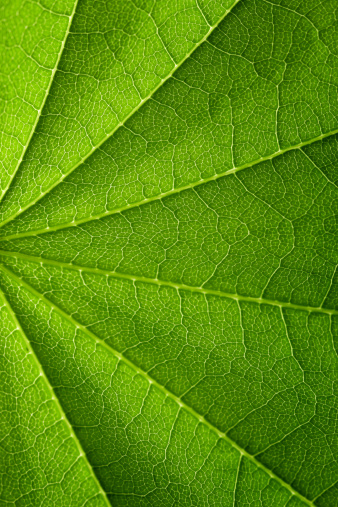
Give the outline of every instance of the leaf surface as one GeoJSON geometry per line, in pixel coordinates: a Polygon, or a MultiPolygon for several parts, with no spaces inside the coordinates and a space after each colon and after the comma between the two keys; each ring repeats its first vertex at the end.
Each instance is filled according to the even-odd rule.
{"type": "Polygon", "coordinates": [[[0,245],[2,414],[0,428],[0,501],[3,505],[242,506],[335,506],[337,495],[337,370],[338,288],[337,196],[338,134],[336,2],[246,0],[164,2],[160,0],[131,2],[79,0],[78,4],[59,2],[5,4],[3,22],[10,20],[5,36],[5,83],[12,83],[11,96],[4,95],[4,169],[1,174],[0,245]],[[27,87],[22,87],[20,69],[24,64],[27,87]],[[36,100],[27,110],[28,96],[36,100]],[[21,28],[26,15],[28,29],[21,28]]]}

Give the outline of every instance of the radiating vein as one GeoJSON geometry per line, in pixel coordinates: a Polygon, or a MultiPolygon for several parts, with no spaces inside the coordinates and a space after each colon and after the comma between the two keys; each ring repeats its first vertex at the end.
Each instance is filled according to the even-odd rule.
{"type": "MultiPolygon", "coordinates": [[[[337,299],[336,209],[337,115],[333,3],[322,1],[290,6],[267,0],[184,1],[174,6],[159,2],[104,2],[68,0],[70,4],[55,48],[41,66],[46,74],[39,94],[44,111],[23,94],[33,110],[28,122],[18,114],[15,119],[23,128],[15,156],[16,137],[9,134],[5,152],[12,153],[14,173],[5,174],[0,223],[0,262],[5,330],[18,326],[11,340],[4,340],[12,382],[0,395],[14,397],[9,416],[22,417],[15,407],[16,373],[29,377],[30,366],[38,382],[35,360],[41,374],[41,386],[59,430],[60,412],[78,448],[62,427],[63,440],[70,446],[75,467],[88,468],[107,504],[144,502],[189,504],[200,494],[196,504],[229,504],[264,503],[333,505],[338,466],[332,448],[336,432],[337,407],[335,402],[337,299]],[[209,496],[198,476],[206,466],[205,482],[216,496],[209,496]],[[73,4],[66,35],[67,45],[58,51],[73,4]],[[24,364],[15,353],[15,345],[23,348],[24,364]],[[34,360],[26,362],[25,343],[34,360]],[[192,423],[180,428],[179,421],[186,418],[192,423]],[[223,20],[238,2],[237,10],[223,20]],[[51,81],[47,80],[57,58],[51,81]]],[[[48,421],[33,418],[40,413],[41,400],[21,398],[30,423],[38,436],[45,432],[44,449],[54,449],[48,421]]],[[[16,487],[21,501],[19,479],[27,475],[32,499],[39,486],[39,471],[13,462],[15,467],[7,474],[9,498],[16,487]]],[[[27,436],[16,440],[15,427],[8,443],[19,456],[27,436]]],[[[39,57],[22,48],[28,65],[39,65],[39,57]]],[[[55,455],[47,463],[54,473],[60,463],[55,455]]],[[[84,484],[69,473],[75,491],[84,484]]],[[[29,449],[40,458],[37,440],[29,449]]],[[[87,506],[95,496],[84,499],[87,506]]]]}
{"type": "MultiPolygon", "coordinates": [[[[211,182],[257,165],[266,161],[272,160],[289,152],[298,150],[317,141],[325,139],[338,133],[338,129],[314,138],[276,152],[268,156],[261,158],[249,163],[230,169],[207,178],[203,178],[191,183],[145,199],[101,213],[92,215],[85,218],[45,228],[0,237],[0,240],[9,240],[56,231],[69,227],[77,226],[91,221],[96,220],[112,215],[159,200],[163,199],[168,196],[177,194],[186,190],[192,189],[204,184],[211,182]]],[[[28,205],[29,209],[41,199],[40,197],[28,205]]],[[[8,222],[13,218],[6,220],[0,224],[0,230],[8,222]]],[[[23,208],[22,212],[26,210],[28,208],[23,208]]],[[[307,156],[310,161],[312,160],[307,156]]]]}
{"type": "MultiPolygon", "coordinates": [[[[218,21],[215,25],[209,27],[210,28],[203,38],[196,44],[192,48],[179,63],[175,65],[172,69],[145,98],[140,101],[125,117],[125,118],[121,121],[104,137],[83,156],[79,161],[57,180],[52,184],[33,201],[24,206],[21,207],[19,211],[8,217],[1,223],[0,227],[11,221],[41,199],[54,188],[58,185],[70,174],[78,167],[85,162],[88,158],[95,151],[120,128],[125,124],[128,119],[136,113],[145,102],[149,101],[156,91],[167,81],[171,78],[173,74],[189,57],[211,34],[240,0],[234,0],[234,1],[230,9],[226,10],[222,17],[218,21]]],[[[10,184],[6,190],[7,191],[11,186],[10,184]]],[[[69,31],[70,24],[67,30],[69,31]]],[[[14,180],[13,177],[11,184],[14,180]]]]}
{"type": "Polygon", "coordinates": [[[99,493],[101,494],[107,506],[111,505],[107,498],[105,491],[103,490],[83,449],[80,442],[77,437],[52,387],[32,346],[15,314],[4,293],[0,287],[0,294],[16,327],[20,332],[30,353],[34,359],[45,385],[50,393],[52,399],[56,406],[61,418],[67,426],[72,439],[75,443],[78,450],[80,459],[84,460],[89,471],[98,488],[99,493]]]}
{"type": "Polygon", "coordinates": [[[43,301],[57,313],[96,342],[100,344],[111,353],[130,367],[149,382],[155,386],[167,396],[174,400],[177,404],[195,417],[199,421],[206,426],[220,438],[225,440],[239,452],[241,456],[245,456],[258,467],[263,470],[272,478],[307,505],[314,507],[314,503],[302,495],[290,485],[264,465],[252,455],[242,448],[225,433],[219,431],[217,427],[212,424],[202,416],[194,409],[189,405],[184,402],[181,398],[175,395],[165,387],[152,378],[150,375],[138,367],[131,361],[93,333],[71,316],[64,311],[57,305],[51,302],[50,300],[35,289],[28,283],[20,278],[2,264],[0,264],[0,269],[8,276],[24,287],[30,292],[43,301]]]}
{"type": "Polygon", "coordinates": [[[280,308],[289,308],[312,313],[313,312],[321,313],[329,315],[338,315],[338,310],[319,307],[306,306],[283,301],[278,301],[260,297],[260,298],[241,295],[234,293],[230,293],[218,290],[209,289],[202,287],[197,287],[179,283],[176,283],[164,280],[149,278],[132,274],[121,273],[97,268],[92,268],[78,264],[66,263],[20,253],[0,250],[0,255],[9,257],[20,258],[28,261],[55,266],[62,269],[63,268],[83,272],[81,271],[96,274],[107,275],[115,278],[146,283],[158,286],[171,287],[177,290],[184,290],[201,294],[218,296],[240,301],[250,302],[258,304],[265,304],[279,307],[280,308]]]}
{"type": "MultiPolygon", "coordinates": [[[[69,18],[68,24],[66,29],[64,38],[61,44],[61,48],[60,50],[53,69],[52,68],[50,80],[40,107],[37,114],[30,133],[25,146],[23,148],[15,168],[5,188],[4,188],[0,197],[0,202],[3,200],[12,183],[19,168],[26,152],[30,144],[31,139],[35,132],[36,127],[38,123],[51,88],[54,78],[56,72],[67,40],[76,10],[76,8],[79,0],[75,0],[72,12],[69,18]]],[[[53,13],[44,7],[40,4],[39,4],[43,10],[53,13]]]]}

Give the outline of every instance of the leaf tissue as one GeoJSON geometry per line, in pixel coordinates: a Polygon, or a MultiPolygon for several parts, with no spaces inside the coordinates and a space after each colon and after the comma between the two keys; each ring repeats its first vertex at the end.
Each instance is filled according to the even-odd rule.
{"type": "Polygon", "coordinates": [[[338,285],[337,194],[338,172],[338,4],[333,0],[1,0],[0,11],[0,506],[25,507],[170,507],[261,507],[336,507],[338,503],[338,285]]]}

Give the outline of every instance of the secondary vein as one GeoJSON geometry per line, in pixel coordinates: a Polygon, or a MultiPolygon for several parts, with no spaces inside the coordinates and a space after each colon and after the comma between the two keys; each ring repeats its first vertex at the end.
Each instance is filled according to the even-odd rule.
{"type": "MultiPolygon", "coordinates": [[[[41,193],[38,198],[23,207],[17,212],[3,221],[0,225],[0,227],[11,221],[16,217],[21,214],[41,199],[54,188],[58,185],[79,166],[86,161],[91,154],[95,151],[120,128],[125,124],[128,119],[136,113],[144,103],[148,101],[155,93],[167,80],[171,78],[173,74],[190,56],[209,36],[217,27],[229,13],[240,0],[235,0],[231,7],[227,10],[225,12],[215,25],[211,26],[209,30],[205,35],[185,56],[179,63],[175,65],[172,69],[145,98],[141,100],[137,106],[131,110],[129,114],[120,122],[104,137],[94,146],[87,152],[88,153],[70,169],[51,185],[49,186],[47,190],[41,193]]],[[[6,190],[6,191],[10,188],[10,184],[6,190]]],[[[34,126],[35,129],[36,124],[34,126]]],[[[13,178],[10,183],[12,182],[13,178]]]]}
{"type": "Polygon", "coordinates": [[[20,253],[21,252],[11,252],[0,250],[0,255],[9,257],[18,258],[39,264],[45,264],[57,267],[61,269],[67,269],[106,276],[110,276],[117,279],[121,279],[133,282],[147,283],[161,287],[170,287],[176,290],[182,290],[232,299],[237,301],[248,302],[259,304],[265,304],[279,307],[280,308],[286,308],[309,312],[323,313],[329,315],[338,315],[338,310],[302,305],[259,297],[244,296],[239,294],[210,289],[202,287],[198,287],[169,281],[130,274],[123,273],[97,268],[93,268],[76,264],[66,263],[20,253]]]}
{"type": "MultiPolygon", "coordinates": [[[[0,202],[2,201],[10,187],[18,170],[20,166],[24,156],[29,146],[36,127],[40,118],[44,106],[54,79],[55,74],[57,70],[70,30],[76,10],[78,2],[78,0],[75,0],[72,12],[69,18],[68,24],[65,33],[64,39],[61,44],[61,48],[54,66],[52,70],[51,75],[48,86],[45,93],[44,97],[37,115],[33,125],[32,126],[28,139],[25,146],[24,146],[16,167],[12,175],[9,180],[7,185],[3,191],[0,198],[0,202]]],[[[40,4],[43,9],[45,10],[42,5],[40,4]]]]}
{"type": "MultiPolygon", "coordinates": [[[[45,228],[0,237],[0,241],[5,240],[9,240],[38,235],[56,231],[76,226],[126,211],[127,210],[147,204],[184,191],[195,188],[206,183],[211,182],[254,166],[265,161],[271,160],[288,152],[297,150],[315,142],[334,135],[338,133],[338,128],[337,130],[323,134],[317,137],[294,146],[289,147],[278,151],[268,156],[261,158],[249,163],[230,169],[207,178],[201,179],[184,186],[178,187],[169,191],[132,203],[101,213],[92,215],[85,218],[45,228]]],[[[40,200],[40,197],[28,206],[31,207],[40,200]]],[[[0,229],[8,222],[6,221],[0,224],[0,229]]]]}
{"type": "Polygon", "coordinates": [[[93,470],[92,466],[88,460],[80,442],[77,437],[65,413],[43,368],[28,338],[15,314],[2,289],[0,287],[0,295],[3,300],[10,315],[16,327],[20,332],[23,339],[39,370],[41,376],[51,396],[51,398],[57,407],[61,418],[67,426],[71,436],[75,443],[79,453],[79,456],[84,460],[91,475],[98,488],[98,491],[102,496],[107,506],[111,505],[93,470]]]}
{"type": "Polygon", "coordinates": [[[0,264],[0,269],[8,276],[24,287],[30,292],[43,301],[52,309],[102,346],[106,349],[121,361],[122,361],[144,378],[160,390],[167,396],[174,400],[177,404],[191,414],[220,438],[225,440],[240,453],[241,456],[244,456],[278,482],[294,496],[298,497],[303,502],[307,505],[314,507],[314,503],[302,495],[289,484],[276,474],[264,465],[255,457],[242,448],[225,433],[221,431],[197,412],[196,410],[155,380],[146,372],[138,367],[131,361],[101,339],[54,303],[35,289],[28,283],[20,278],[2,264],[0,264]]]}

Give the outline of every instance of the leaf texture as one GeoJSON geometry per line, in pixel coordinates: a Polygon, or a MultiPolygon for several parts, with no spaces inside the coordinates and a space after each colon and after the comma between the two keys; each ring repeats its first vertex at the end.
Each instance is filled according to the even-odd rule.
{"type": "Polygon", "coordinates": [[[239,506],[336,507],[338,495],[337,380],[338,307],[337,242],[338,123],[337,6],[335,0],[179,0],[17,1],[1,5],[3,58],[2,77],[0,208],[0,311],[1,327],[0,506],[239,506]]]}

